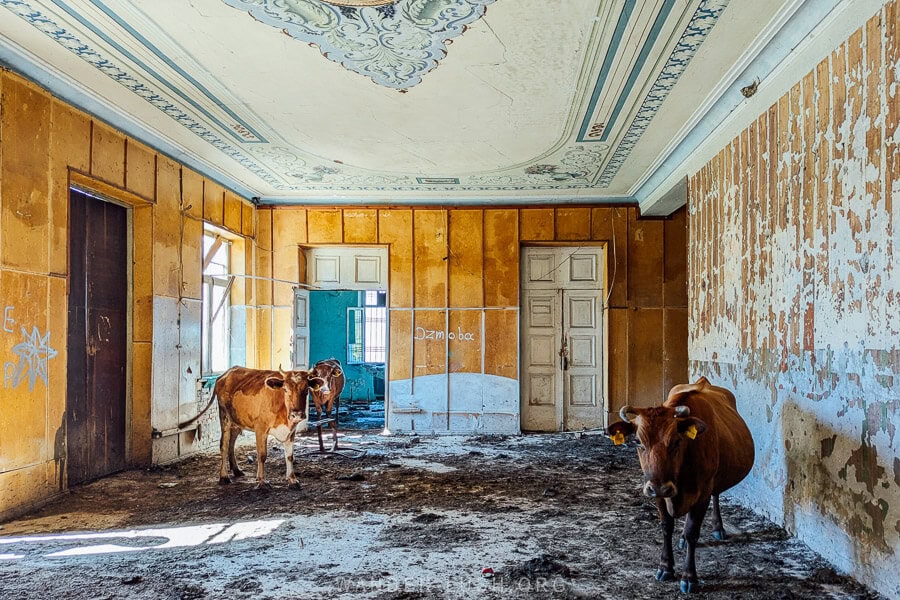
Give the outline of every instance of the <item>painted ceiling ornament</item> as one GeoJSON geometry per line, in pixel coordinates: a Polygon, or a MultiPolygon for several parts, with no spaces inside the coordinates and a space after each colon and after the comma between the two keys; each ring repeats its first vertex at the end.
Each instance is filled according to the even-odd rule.
{"type": "Polygon", "coordinates": [[[447,53],[445,42],[462,34],[468,25],[482,17],[492,0],[397,0],[393,2],[377,0],[223,0],[227,5],[246,11],[257,20],[284,31],[295,38],[318,46],[323,56],[350,70],[370,78],[377,84],[404,91],[420,83],[423,75],[434,68],[447,53]]]}

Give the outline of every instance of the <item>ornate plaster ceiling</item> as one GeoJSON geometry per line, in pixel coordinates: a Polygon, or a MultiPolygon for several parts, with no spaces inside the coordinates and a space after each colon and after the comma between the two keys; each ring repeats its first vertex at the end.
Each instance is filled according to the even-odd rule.
{"type": "Polygon", "coordinates": [[[271,203],[382,202],[534,203],[635,201],[635,191],[671,153],[674,139],[722,87],[749,46],[789,9],[782,0],[563,0],[0,0],[0,61],[36,78],[54,91],[243,194],[271,203]]]}

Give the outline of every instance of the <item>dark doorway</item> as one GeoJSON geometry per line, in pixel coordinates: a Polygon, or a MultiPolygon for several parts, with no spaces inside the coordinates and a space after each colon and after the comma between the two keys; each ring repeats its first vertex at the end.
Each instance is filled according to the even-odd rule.
{"type": "Polygon", "coordinates": [[[73,486],[123,469],[126,463],[126,393],[128,281],[128,209],[72,189],[69,202],[69,262],[67,426],[68,483],[73,486]]]}

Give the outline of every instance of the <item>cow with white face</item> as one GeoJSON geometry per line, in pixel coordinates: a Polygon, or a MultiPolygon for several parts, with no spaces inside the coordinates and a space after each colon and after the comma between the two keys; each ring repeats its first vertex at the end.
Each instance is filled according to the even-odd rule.
{"type": "Polygon", "coordinates": [[[293,446],[296,426],[307,418],[308,396],[310,390],[328,389],[328,382],[310,372],[301,370],[289,371],[258,370],[241,367],[232,367],[217,379],[210,401],[200,414],[179,426],[184,426],[194,421],[207,410],[214,400],[218,398],[221,431],[220,449],[221,453],[220,484],[230,484],[229,469],[234,476],[241,477],[243,473],[237,464],[234,451],[236,439],[243,429],[255,432],[257,452],[257,489],[270,487],[264,476],[264,464],[267,457],[267,436],[271,435],[284,446],[287,478],[291,488],[300,489],[293,468],[293,446]]]}

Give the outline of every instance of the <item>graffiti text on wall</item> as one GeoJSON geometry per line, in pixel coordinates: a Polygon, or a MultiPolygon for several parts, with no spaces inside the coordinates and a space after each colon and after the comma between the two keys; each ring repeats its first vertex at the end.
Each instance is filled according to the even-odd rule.
{"type": "MultiPolygon", "coordinates": [[[[57,355],[57,351],[49,346],[50,331],[42,335],[37,326],[33,326],[30,334],[25,327],[21,327],[22,341],[11,348],[18,357],[18,361],[9,361],[4,364],[4,387],[16,387],[26,378],[29,382],[29,391],[32,391],[37,380],[40,379],[48,386],[48,373],[47,364],[49,360],[57,355]]],[[[15,321],[11,314],[13,307],[8,305],[4,310],[3,321],[3,331],[7,333],[14,333],[13,325],[15,321]]]]}
{"type": "Polygon", "coordinates": [[[445,339],[464,341],[474,341],[474,334],[470,332],[463,332],[460,328],[455,332],[453,331],[447,332],[440,330],[429,330],[422,327],[416,327],[414,339],[418,341],[423,340],[441,340],[445,339]]]}

